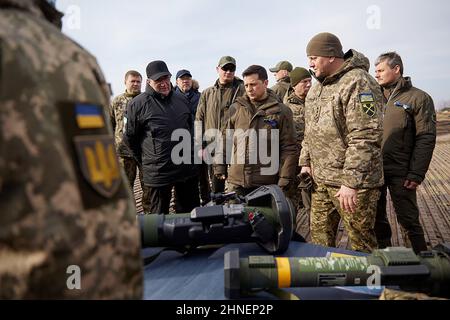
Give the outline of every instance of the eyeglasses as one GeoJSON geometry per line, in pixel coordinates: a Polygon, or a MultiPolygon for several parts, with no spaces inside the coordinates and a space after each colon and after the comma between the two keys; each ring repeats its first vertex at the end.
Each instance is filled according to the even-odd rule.
{"type": "Polygon", "coordinates": [[[225,72],[235,72],[236,70],[236,66],[232,65],[233,64],[230,64],[226,65],[220,68],[225,72]]]}

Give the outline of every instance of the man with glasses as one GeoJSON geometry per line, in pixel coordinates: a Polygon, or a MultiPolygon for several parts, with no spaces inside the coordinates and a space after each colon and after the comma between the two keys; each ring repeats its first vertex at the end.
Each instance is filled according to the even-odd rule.
{"type": "MultiPolygon", "coordinates": [[[[201,123],[206,142],[203,143],[203,147],[205,147],[214,141],[218,135],[220,135],[228,119],[229,109],[236,99],[245,93],[245,89],[242,80],[235,77],[236,65],[236,61],[233,57],[227,56],[223,56],[220,60],[216,69],[219,77],[213,87],[208,88],[202,93],[197,110],[196,121],[202,122],[201,123]]],[[[210,165],[210,174],[212,181],[212,191],[215,193],[223,192],[225,189],[226,172],[222,177],[216,177],[212,172],[212,168],[210,165]]]]}
{"type": "Polygon", "coordinates": [[[146,71],[148,76],[146,92],[133,99],[128,106],[126,116],[127,120],[124,141],[130,146],[134,156],[143,169],[144,183],[149,189],[149,208],[147,213],[168,214],[173,187],[175,187],[176,199],[175,198],[176,212],[189,212],[199,205],[198,183],[197,176],[193,162],[176,164],[172,156],[172,151],[181,141],[172,141],[172,134],[175,130],[182,129],[192,132],[192,115],[186,98],[174,90],[170,81],[171,74],[168,69],[166,63],[162,61],[154,61],[148,64],[146,71]]]}

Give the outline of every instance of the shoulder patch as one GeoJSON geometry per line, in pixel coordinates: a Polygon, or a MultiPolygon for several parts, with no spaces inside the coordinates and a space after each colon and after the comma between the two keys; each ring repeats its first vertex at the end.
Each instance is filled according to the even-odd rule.
{"type": "Polygon", "coordinates": [[[372,93],[363,93],[359,95],[360,102],[363,103],[368,103],[375,102],[374,97],[372,93]]]}
{"type": "Polygon", "coordinates": [[[80,129],[96,129],[105,127],[104,119],[102,113],[102,109],[98,106],[94,105],[82,104],[77,104],[75,107],[75,113],[77,124],[80,129]]]}
{"type": "Polygon", "coordinates": [[[84,177],[94,190],[106,198],[110,198],[116,194],[121,184],[121,179],[118,161],[115,152],[114,141],[111,135],[97,135],[95,136],[82,136],[74,137],[74,140],[81,171],[84,177]]]}
{"type": "Polygon", "coordinates": [[[363,93],[359,95],[359,99],[362,105],[362,111],[369,116],[372,117],[376,115],[376,111],[375,100],[373,94],[369,92],[370,93],[363,93]]]}

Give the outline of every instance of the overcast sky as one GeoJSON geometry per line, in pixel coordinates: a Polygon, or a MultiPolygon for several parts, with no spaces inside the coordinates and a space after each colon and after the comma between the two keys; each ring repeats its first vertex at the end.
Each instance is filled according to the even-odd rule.
{"type": "MultiPolygon", "coordinates": [[[[288,60],[295,66],[307,67],[305,48],[311,37],[320,32],[332,32],[340,38],[345,51],[352,48],[365,54],[371,61],[371,75],[375,74],[373,62],[380,53],[395,50],[402,56],[405,67],[405,75],[411,76],[414,85],[428,92],[434,99],[436,106],[450,99],[450,2],[446,0],[412,0],[388,1],[383,0],[361,1],[351,0],[331,1],[317,0],[313,1],[289,0],[280,1],[252,0],[128,0],[57,0],[57,8],[66,13],[63,31],[97,57],[107,79],[112,85],[114,95],[124,92],[123,75],[130,69],[135,69],[145,75],[145,66],[152,60],[165,60],[174,77],[178,69],[188,69],[200,83],[201,90],[212,85],[217,78],[216,67],[220,56],[230,55],[236,58],[238,66],[237,75],[241,75],[242,71],[251,64],[258,64],[268,68],[274,66],[279,60],[288,60]]],[[[270,85],[274,85],[274,78],[270,75],[270,85]]]]}

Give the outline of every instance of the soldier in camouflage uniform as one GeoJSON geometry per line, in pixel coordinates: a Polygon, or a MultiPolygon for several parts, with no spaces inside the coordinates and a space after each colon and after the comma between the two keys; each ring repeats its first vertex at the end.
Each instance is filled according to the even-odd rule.
{"type": "Polygon", "coordinates": [[[312,196],[311,223],[311,235],[314,243],[327,246],[335,246],[333,223],[337,218],[330,213],[336,207],[343,221],[351,242],[353,250],[370,252],[377,247],[374,230],[377,203],[380,193],[379,188],[383,183],[383,176],[381,150],[382,130],[382,93],[376,81],[368,74],[369,62],[367,58],[354,50],[350,50],[344,55],[340,41],[336,36],[329,33],[321,33],[312,38],[307,47],[307,54],[310,66],[314,71],[318,82],[312,88],[307,96],[305,116],[306,126],[300,162],[302,173],[308,172],[312,174],[315,184],[312,196]]]}
{"type": "Polygon", "coordinates": [[[271,88],[279,98],[280,102],[282,102],[287,92],[291,86],[290,72],[294,69],[291,63],[287,61],[281,61],[274,67],[269,69],[274,75],[276,79],[277,83],[271,88]]]}
{"type": "MultiPolygon", "coordinates": [[[[296,134],[296,141],[300,152],[304,137],[305,121],[305,104],[304,102],[311,87],[311,76],[308,70],[298,67],[293,69],[290,75],[291,83],[291,87],[286,93],[283,102],[286,105],[292,110],[296,134]]],[[[311,202],[311,190],[312,182],[308,174],[300,175],[301,168],[297,166],[296,178],[287,194],[296,209],[297,214],[295,223],[296,227],[296,232],[300,235],[302,230],[305,236],[305,226],[300,225],[300,222],[305,215],[309,217],[311,202]]]]}
{"type": "MultiPolygon", "coordinates": [[[[125,83],[126,89],[124,93],[114,98],[110,105],[109,111],[111,124],[114,132],[116,151],[119,157],[119,162],[124,169],[128,179],[131,190],[134,190],[134,184],[139,166],[137,162],[133,157],[131,150],[123,143],[124,123],[124,116],[128,103],[135,97],[141,93],[142,75],[138,72],[130,69],[125,76],[125,83]]],[[[143,193],[142,200],[142,204],[144,211],[148,208],[148,191],[143,182],[142,170],[139,168],[139,177],[141,186],[143,193]]]]}
{"type": "Polygon", "coordinates": [[[103,299],[142,298],[143,277],[140,254],[140,242],[133,199],[116,157],[112,133],[107,118],[109,98],[108,86],[94,57],[59,31],[62,14],[45,0],[0,0],[0,89],[0,102],[2,109],[0,122],[0,299],[70,298],[103,299]]]}

